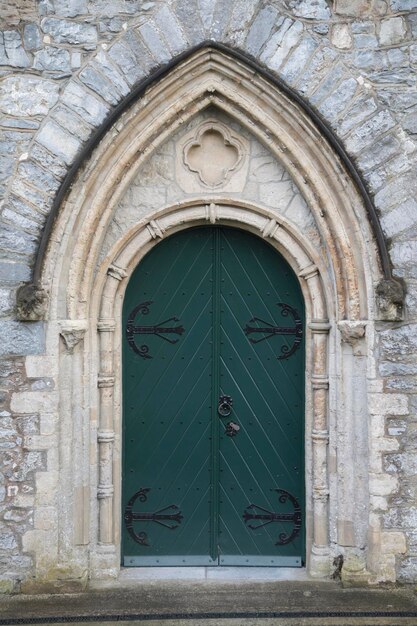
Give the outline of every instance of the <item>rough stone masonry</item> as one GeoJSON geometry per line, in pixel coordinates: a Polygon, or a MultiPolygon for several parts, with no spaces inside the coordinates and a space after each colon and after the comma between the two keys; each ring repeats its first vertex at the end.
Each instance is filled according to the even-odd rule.
{"type": "MultiPolygon", "coordinates": [[[[369,581],[415,582],[417,578],[417,175],[417,0],[22,0],[15,2],[4,0],[0,6],[0,355],[0,589],[5,592],[17,591],[36,575],[35,545],[40,537],[56,531],[54,477],[59,471],[56,371],[43,359],[47,318],[42,294],[19,290],[32,283],[42,233],[63,181],[96,131],[139,83],[203,42],[217,42],[251,59],[287,84],[319,114],[357,168],[377,212],[388,249],[393,276],[403,288],[387,299],[405,305],[401,316],[377,322],[374,349],[375,369],[380,381],[370,408],[369,437],[378,443],[379,456],[370,459],[371,526],[380,532],[382,559],[369,581]]],[[[60,562],[53,579],[65,578],[65,563],[60,562]]],[[[84,571],[79,575],[83,582],[90,576],[84,571]]]]}

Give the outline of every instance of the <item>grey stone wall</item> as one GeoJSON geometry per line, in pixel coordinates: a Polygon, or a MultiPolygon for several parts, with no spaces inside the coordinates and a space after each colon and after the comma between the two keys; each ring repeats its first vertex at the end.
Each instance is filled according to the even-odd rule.
{"type": "Polygon", "coordinates": [[[45,222],[61,182],[90,137],[135,85],[178,55],[206,40],[217,41],[252,57],[290,85],[321,114],[356,163],[375,202],[390,251],[394,275],[402,279],[407,289],[405,321],[381,326],[378,335],[379,369],[386,391],[405,396],[410,414],[385,417],[385,429],[397,450],[385,454],[386,471],[401,479],[398,493],[380,504],[386,528],[405,531],[408,542],[406,555],[397,562],[399,581],[412,581],[417,579],[417,493],[416,380],[417,228],[416,173],[417,151],[417,0],[39,0],[22,0],[0,4],[0,214],[0,353],[4,356],[0,380],[0,450],[3,474],[0,479],[0,559],[5,589],[31,570],[31,556],[21,552],[21,536],[32,523],[31,500],[34,473],[41,471],[46,461],[41,450],[36,449],[37,415],[11,413],[10,393],[36,385],[48,392],[48,379],[27,379],[21,356],[43,352],[43,329],[42,322],[18,323],[14,311],[17,288],[31,279],[37,248],[45,222]]]}

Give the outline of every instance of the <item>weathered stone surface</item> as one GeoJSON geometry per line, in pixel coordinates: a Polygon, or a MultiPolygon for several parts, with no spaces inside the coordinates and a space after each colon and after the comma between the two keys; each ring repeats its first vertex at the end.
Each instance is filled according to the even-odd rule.
{"type": "Polygon", "coordinates": [[[43,19],[41,22],[41,28],[43,32],[53,38],[54,41],[58,43],[77,44],[90,44],[94,46],[97,42],[97,29],[94,25],[80,23],[48,17],[43,19]]]}
{"type": "Polygon", "coordinates": [[[81,144],[78,140],[61,128],[58,124],[51,120],[49,120],[42,128],[37,137],[37,141],[45,147],[51,152],[59,156],[68,164],[72,161],[80,148],[81,144]]]}
{"type": "Polygon", "coordinates": [[[310,36],[306,35],[301,40],[297,47],[293,49],[284,65],[280,70],[280,75],[291,84],[295,81],[297,76],[300,74],[305,67],[307,61],[318,47],[317,42],[310,36]]]}
{"type": "Polygon", "coordinates": [[[323,101],[322,101],[318,107],[320,111],[327,119],[332,120],[342,113],[344,109],[346,109],[354,97],[358,87],[357,80],[350,78],[341,82],[331,95],[323,101]]]}
{"type": "Polygon", "coordinates": [[[34,69],[50,71],[58,71],[65,74],[70,74],[71,70],[70,55],[68,51],[64,49],[47,46],[34,54],[34,63],[33,65],[34,69]]]}
{"type": "Polygon", "coordinates": [[[227,29],[227,35],[229,40],[236,45],[242,45],[250,24],[253,21],[255,13],[260,5],[259,0],[236,0],[233,4],[232,11],[227,29]]]}
{"type": "Polygon", "coordinates": [[[407,11],[415,9],[417,9],[417,0],[390,0],[390,8],[394,11],[407,11]]]}
{"type": "MultiPolygon", "coordinates": [[[[133,51],[128,43],[118,42],[110,48],[109,53],[108,53],[113,62],[117,64],[127,81],[131,86],[144,77],[146,70],[154,65],[153,61],[145,50],[142,57],[142,63],[139,63],[133,51]]],[[[140,46],[140,41],[138,40],[137,45],[140,46]]]]}
{"type": "Polygon", "coordinates": [[[8,224],[0,222],[0,258],[4,259],[11,258],[16,258],[12,255],[16,254],[17,257],[24,256],[30,256],[35,252],[37,245],[37,238],[21,231],[11,228],[8,224]]]}
{"type": "MultiPolygon", "coordinates": [[[[178,0],[172,8],[177,19],[178,24],[180,24],[188,42],[192,45],[196,45],[205,40],[206,36],[202,22],[199,18],[199,14],[197,6],[197,0],[190,2],[190,0],[178,0]]],[[[247,3],[251,5],[251,0],[247,3]]]]}
{"type": "Polygon", "coordinates": [[[297,17],[312,19],[327,19],[331,17],[330,9],[326,0],[289,0],[289,8],[292,9],[292,13],[297,17]]]}
{"type": "Polygon", "coordinates": [[[117,90],[114,86],[105,76],[101,75],[98,71],[91,67],[86,67],[80,74],[80,80],[103,98],[107,103],[114,105],[118,103],[121,97],[117,90]]]}
{"type": "Polygon", "coordinates": [[[405,39],[406,33],[406,26],[403,18],[399,17],[394,17],[392,18],[386,19],[381,22],[380,31],[380,41],[382,45],[391,45],[401,43],[405,39]]]}
{"type": "Polygon", "coordinates": [[[269,66],[275,70],[279,69],[292,49],[296,46],[301,39],[304,28],[302,22],[293,22],[282,34],[281,38],[281,31],[278,38],[273,42],[277,45],[276,49],[269,60],[269,66]]]}
{"type": "Polygon", "coordinates": [[[18,284],[18,283],[29,280],[31,276],[31,267],[28,265],[22,263],[16,262],[0,261],[0,280],[3,284],[6,283],[18,284]]]}
{"type": "Polygon", "coordinates": [[[264,45],[269,39],[275,24],[277,20],[278,12],[273,6],[267,6],[258,13],[248,33],[246,41],[246,48],[250,54],[255,55],[259,52],[264,45]]]}
{"type": "Polygon", "coordinates": [[[16,316],[18,320],[32,322],[42,320],[44,319],[47,311],[48,301],[48,295],[45,290],[33,284],[29,284],[20,287],[17,292],[16,301],[16,316]]]}
{"type": "Polygon", "coordinates": [[[149,22],[147,22],[138,28],[139,31],[145,43],[156,60],[157,60],[163,63],[169,60],[170,55],[166,45],[162,40],[161,37],[153,24],[149,22]]]}
{"type": "Polygon", "coordinates": [[[335,24],[332,29],[331,39],[334,46],[340,49],[349,49],[352,45],[352,38],[348,23],[347,25],[342,23],[340,24],[335,24]]]}
{"type": "Polygon", "coordinates": [[[74,82],[70,82],[65,89],[62,95],[62,101],[71,109],[77,113],[88,122],[95,126],[99,125],[104,119],[108,112],[109,107],[80,86],[74,82]]]}
{"type": "Polygon", "coordinates": [[[2,32],[0,30],[0,63],[18,68],[28,68],[31,64],[30,59],[23,47],[21,37],[19,31],[6,31],[2,32]]]}
{"type": "Polygon", "coordinates": [[[187,46],[187,42],[173,13],[168,6],[164,3],[154,16],[155,24],[162,34],[170,50],[173,54],[177,54],[184,50],[187,46]]]}
{"type": "Polygon", "coordinates": [[[14,355],[39,354],[43,352],[45,347],[44,328],[43,322],[18,322],[10,320],[4,320],[0,326],[0,355],[14,355]]]}
{"type": "Polygon", "coordinates": [[[387,136],[378,141],[370,148],[361,152],[358,158],[360,165],[363,169],[368,169],[373,168],[384,162],[386,160],[393,156],[401,150],[401,144],[395,136],[391,135],[387,135],[387,136]]]}
{"type": "Polygon", "coordinates": [[[368,145],[374,142],[377,137],[395,126],[396,122],[388,111],[380,111],[365,122],[357,126],[346,141],[347,148],[354,154],[358,153],[368,145]]]}
{"type": "Polygon", "coordinates": [[[28,51],[39,49],[42,45],[42,41],[39,29],[36,23],[25,24],[23,35],[24,46],[28,51]]]}
{"type": "MultiPolygon", "coordinates": [[[[53,119],[57,121],[59,125],[72,135],[77,137],[83,141],[87,140],[90,136],[93,130],[92,125],[87,123],[83,118],[63,105],[59,105],[54,108],[52,116],[53,119]]],[[[56,182],[59,186],[59,181],[56,182]]]]}
{"type": "Polygon", "coordinates": [[[77,17],[88,13],[88,0],[53,0],[54,13],[58,16],[63,17],[77,17]]]}
{"type": "Polygon", "coordinates": [[[20,163],[18,169],[18,173],[22,178],[28,182],[34,183],[35,182],[38,187],[47,192],[52,192],[57,190],[60,183],[51,172],[42,168],[33,161],[25,161],[20,163]]]}
{"type": "Polygon", "coordinates": [[[0,83],[0,110],[10,115],[21,116],[46,115],[50,109],[58,100],[59,85],[49,80],[39,77],[18,75],[3,78],[0,83]]]}

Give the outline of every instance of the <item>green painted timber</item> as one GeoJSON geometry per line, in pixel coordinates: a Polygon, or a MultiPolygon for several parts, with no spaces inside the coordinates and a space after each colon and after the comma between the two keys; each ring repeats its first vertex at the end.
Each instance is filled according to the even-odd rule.
{"type": "Polygon", "coordinates": [[[304,304],[298,280],[285,260],[263,240],[234,228],[204,227],[181,232],[159,243],[140,263],[127,286],[123,316],[123,530],[122,563],[126,566],[189,565],[302,566],[305,553],[304,420],[304,304]],[[231,414],[222,417],[217,410],[221,395],[232,397],[231,414]]]}

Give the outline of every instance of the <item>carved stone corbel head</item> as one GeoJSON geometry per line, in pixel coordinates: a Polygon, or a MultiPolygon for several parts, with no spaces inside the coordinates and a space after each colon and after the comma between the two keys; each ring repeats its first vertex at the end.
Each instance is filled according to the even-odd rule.
{"type": "Polygon", "coordinates": [[[45,319],[48,305],[48,293],[43,289],[34,284],[30,283],[22,286],[18,289],[16,299],[16,316],[19,321],[39,321],[45,319]]]}

